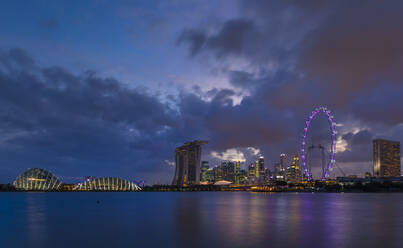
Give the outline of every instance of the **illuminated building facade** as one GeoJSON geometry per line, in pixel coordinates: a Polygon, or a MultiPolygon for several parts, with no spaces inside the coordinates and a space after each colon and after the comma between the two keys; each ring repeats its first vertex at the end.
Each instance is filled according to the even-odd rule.
{"type": "Polygon", "coordinates": [[[208,182],[213,182],[214,180],[214,172],[213,168],[209,168],[206,173],[206,178],[208,182]]]}
{"type": "Polygon", "coordinates": [[[287,167],[286,164],[286,156],[285,154],[281,154],[280,157],[280,168],[282,179],[285,180],[286,178],[286,173],[285,171],[287,167]]]}
{"type": "Polygon", "coordinates": [[[301,174],[299,156],[297,155],[296,154],[293,158],[293,160],[290,166],[288,166],[286,172],[286,176],[287,182],[294,183],[299,182],[301,179],[301,174]]]}
{"type": "Polygon", "coordinates": [[[375,177],[401,177],[401,163],[400,146],[400,142],[384,140],[380,139],[375,139],[377,140],[373,140],[373,169],[375,177]]]}
{"type": "Polygon", "coordinates": [[[265,168],[264,182],[266,182],[266,183],[270,181],[272,178],[272,174],[269,168],[265,168]]]}
{"type": "Polygon", "coordinates": [[[74,189],[74,190],[83,191],[137,191],[142,189],[134,183],[124,179],[111,177],[104,177],[102,178],[88,179],[83,183],[78,183],[74,189]]]}
{"type": "Polygon", "coordinates": [[[14,185],[17,190],[36,191],[47,191],[58,190],[62,184],[57,177],[56,177],[50,172],[44,169],[37,168],[33,168],[27,170],[16,178],[14,185]]]}
{"type": "Polygon", "coordinates": [[[241,169],[240,172],[240,184],[244,184],[246,182],[247,178],[247,171],[243,169],[241,169]]]}
{"type": "Polygon", "coordinates": [[[219,166],[215,166],[217,167],[214,167],[213,171],[214,177],[214,181],[219,181],[223,180],[223,172],[221,167],[219,166]]]}
{"type": "Polygon", "coordinates": [[[200,180],[201,182],[205,182],[208,181],[208,177],[207,173],[209,169],[209,165],[208,161],[202,161],[201,163],[201,167],[200,180]]]}
{"type": "Polygon", "coordinates": [[[242,162],[238,161],[235,164],[235,176],[234,181],[236,184],[240,184],[241,180],[241,163],[242,162]]]}
{"type": "Polygon", "coordinates": [[[264,158],[262,155],[256,162],[256,177],[260,180],[262,180],[265,174],[264,158]]]}
{"type": "Polygon", "coordinates": [[[207,141],[197,141],[192,142],[186,142],[183,146],[176,148],[175,153],[176,168],[174,178],[172,184],[173,185],[179,186],[196,185],[200,183],[200,171],[201,151],[201,147],[203,144],[207,144],[207,141]]]}
{"type": "Polygon", "coordinates": [[[227,162],[223,162],[221,163],[222,177],[223,180],[228,181],[234,182],[235,180],[235,166],[234,162],[229,161],[227,162]]]}
{"type": "Polygon", "coordinates": [[[248,171],[248,177],[252,178],[255,177],[256,177],[256,169],[255,164],[251,163],[249,166],[248,171]]]}
{"type": "Polygon", "coordinates": [[[276,163],[274,166],[274,173],[273,171],[274,180],[276,180],[280,181],[284,180],[283,172],[281,168],[281,164],[280,163],[276,163]]]}
{"type": "Polygon", "coordinates": [[[228,181],[235,182],[235,179],[236,167],[234,162],[228,162],[228,169],[227,178],[226,180],[228,181]]]}

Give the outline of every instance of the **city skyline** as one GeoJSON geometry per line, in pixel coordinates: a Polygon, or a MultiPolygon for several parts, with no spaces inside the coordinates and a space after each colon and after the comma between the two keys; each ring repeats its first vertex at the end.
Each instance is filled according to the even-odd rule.
{"type": "MultiPolygon", "coordinates": [[[[208,161],[203,161],[201,157],[201,146],[207,144],[207,141],[194,140],[196,141],[186,142],[181,146],[175,149],[175,155],[176,167],[174,176],[172,182],[172,186],[179,188],[193,187],[199,185],[227,185],[232,184],[239,187],[243,185],[247,186],[272,186],[277,182],[286,182],[291,188],[296,184],[306,185],[311,181],[323,181],[332,184],[339,183],[354,182],[365,179],[356,175],[347,175],[339,168],[344,176],[339,176],[329,173],[325,177],[324,170],[319,178],[315,178],[311,172],[312,165],[307,166],[309,173],[304,173],[298,154],[294,155],[290,163],[287,162],[287,155],[283,153],[279,155],[279,162],[274,164],[271,171],[270,166],[266,167],[263,156],[259,155],[256,160],[247,166],[239,161],[221,161],[221,165],[217,165],[210,167],[208,161]]],[[[136,181],[110,177],[87,177],[82,182],[75,184],[63,183],[51,173],[41,168],[28,168],[25,172],[19,175],[16,179],[13,184],[17,190],[50,191],[132,191],[141,190],[140,185],[145,186],[145,181],[136,182],[136,181]]],[[[403,176],[401,173],[400,148],[400,142],[378,139],[373,140],[373,167],[372,172],[367,171],[364,173],[366,182],[381,182],[389,180],[395,182],[400,181],[403,176]]]]}
{"type": "Polygon", "coordinates": [[[403,0],[378,1],[328,0],[0,0],[0,216],[0,248],[142,247],[150,248],[281,247],[401,248],[403,243],[403,172],[402,168],[403,116],[403,0]]]}
{"type": "MultiPolygon", "coordinates": [[[[403,4],[399,1],[387,1],[380,8],[376,1],[365,4],[347,1],[307,1],[302,4],[297,1],[172,1],[140,1],[130,2],[87,1],[78,5],[68,1],[54,2],[40,1],[3,1],[0,10],[0,102],[0,182],[11,182],[27,168],[45,168],[67,181],[78,182],[85,176],[143,179],[150,183],[172,184],[175,161],[171,151],[189,140],[209,140],[201,156],[212,164],[219,164],[224,160],[253,161],[258,154],[264,156],[266,165],[274,166],[282,152],[290,158],[300,152],[304,126],[315,107],[326,106],[334,112],[337,133],[335,153],[337,164],[345,173],[361,175],[372,168],[372,140],[379,138],[403,142],[402,96],[403,36],[401,28],[403,4]]],[[[320,115],[310,128],[312,138],[328,137],[329,126],[326,117],[320,115]]]]}

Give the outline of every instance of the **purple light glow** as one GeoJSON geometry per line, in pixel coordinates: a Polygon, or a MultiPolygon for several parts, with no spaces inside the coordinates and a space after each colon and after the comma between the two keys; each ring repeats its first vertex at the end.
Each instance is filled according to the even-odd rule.
{"type": "Polygon", "coordinates": [[[326,114],[328,118],[330,124],[332,143],[331,148],[331,152],[330,161],[328,165],[327,169],[325,172],[325,178],[329,176],[329,173],[335,161],[334,158],[335,157],[336,141],[335,126],[333,122],[333,118],[330,115],[331,112],[324,107],[321,107],[314,110],[309,118],[309,121],[306,122],[306,126],[304,129],[304,134],[302,142],[302,161],[304,168],[305,173],[308,179],[312,181],[312,177],[307,167],[306,166],[305,151],[306,139],[307,135],[310,125],[311,120],[319,113],[322,112],[326,114]]]}

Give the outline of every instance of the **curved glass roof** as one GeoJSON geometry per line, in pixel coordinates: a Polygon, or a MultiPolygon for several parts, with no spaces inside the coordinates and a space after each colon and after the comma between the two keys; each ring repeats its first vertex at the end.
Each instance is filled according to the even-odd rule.
{"type": "Polygon", "coordinates": [[[33,168],[27,170],[17,177],[13,185],[19,190],[25,190],[30,191],[28,190],[43,191],[56,190],[60,188],[61,182],[52,173],[46,170],[38,168],[33,168]]]}
{"type": "Polygon", "coordinates": [[[76,185],[75,190],[90,191],[134,191],[141,190],[141,188],[134,183],[124,179],[111,177],[102,177],[104,178],[100,178],[92,179],[88,180],[83,183],[80,183],[76,185]]]}

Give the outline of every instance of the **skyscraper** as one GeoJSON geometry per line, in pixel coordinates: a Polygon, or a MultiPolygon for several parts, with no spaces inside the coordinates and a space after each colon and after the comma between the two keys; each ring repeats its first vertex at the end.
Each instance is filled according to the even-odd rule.
{"type": "Polygon", "coordinates": [[[286,156],[285,154],[281,154],[280,157],[280,166],[281,164],[280,172],[281,170],[280,174],[281,174],[283,180],[286,180],[286,167],[287,169],[286,160],[286,156]]]}
{"type": "Polygon", "coordinates": [[[373,168],[375,177],[401,177],[401,169],[400,142],[384,140],[380,139],[375,139],[377,140],[373,140],[373,168]]]}
{"type": "Polygon", "coordinates": [[[256,169],[255,164],[251,163],[249,166],[248,171],[248,177],[253,178],[251,177],[256,177],[256,169]]]}
{"type": "Polygon", "coordinates": [[[222,176],[222,180],[228,180],[229,174],[229,161],[228,163],[226,162],[222,162],[221,164],[222,176]]]}
{"type": "Polygon", "coordinates": [[[214,180],[214,170],[213,168],[209,168],[206,173],[207,181],[209,182],[213,182],[214,180]]]}
{"type": "Polygon", "coordinates": [[[281,170],[281,165],[280,163],[276,163],[274,166],[274,179],[277,180],[283,180],[283,178],[281,170]]]}
{"type": "Polygon", "coordinates": [[[240,171],[240,181],[239,179],[240,183],[239,181],[240,184],[244,184],[247,178],[247,174],[246,170],[242,169],[240,171]]]}
{"type": "Polygon", "coordinates": [[[262,156],[261,155],[257,161],[257,170],[256,168],[257,172],[257,178],[258,176],[260,180],[261,177],[264,177],[265,173],[264,161],[264,157],[262,156]]]}
{"type": "Polygon", "coordinates": [[[236,170],[235,163],[231,161],[230,160],[227,164],[227,167],[228,171],[226,180],[228,181],[235,182],[235,174],[236,170]]]}
{"type": "Polygon", "coordinates": [[[235,183],[238,184],[239,184],[241,180],[240,181],[241,177],[241,166],[240,161],[237,161],[235,165],[235,183]]]}
{"type": "Polygon", "coordinates": [[[269,168],[265,168],[264,177],[264,182],[267,183],[271,180],[271,176],[272,176],[271,172],[269,168]]]}
{"type": "Polygon", "coordinates": [[[209,165],[208,161],[202,161],[201,164],[200,180],[201,182],[205,182],[209,180],[208,179],[207,173],[209,169],[209,165]]]}
{"type": "Polygon", "coordinates": [[[214,181],[218,181],[223,180],[223,174],[222,167],[218,166],[217,166],[213,168],[214,181]]]}
{"type": "Polygon", "coordinates": [[[183,146],[176,148],[175,152],[175,156],[176,166],[175,175],[172,184],[178,186],[183,186],[199,184],[200,182],[200,171],[201,149],[201,145],[207,144],[207,141],[197,141],[192,142],[186,142],[183,146]]]}
{"type": "Polygon", "coordinates": [[[295,183],[301,180],[301,172],[299,164],[299,156],[297,155],[295,155],[291,164],[288,168],[287,166],[286,174],[287,182],[295,183]]]}

